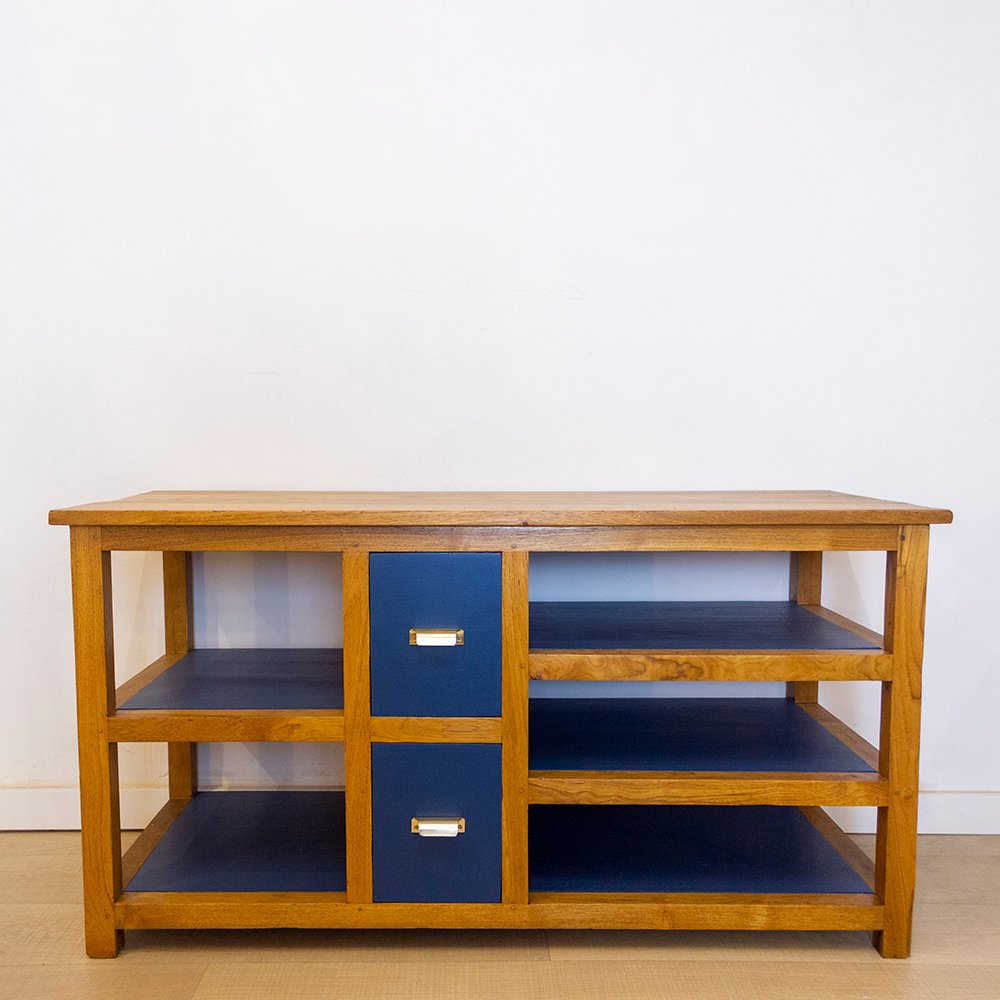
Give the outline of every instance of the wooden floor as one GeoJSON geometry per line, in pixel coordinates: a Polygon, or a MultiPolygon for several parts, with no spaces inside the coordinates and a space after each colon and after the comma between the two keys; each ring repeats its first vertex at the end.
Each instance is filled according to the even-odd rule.
{"type": "MultiPolygon", "coordinates": [[[[523,1000],[678,998],[722,1000],[828,1000],[919,998],[1000,999],[1000,837],[920,837],[916,927],[912,959],[895,963],[878,958],[864,933],[384,931],[129,932],[121,957],[106,962],[86,959],[83,946],[78,834],[67,833],[0,833],[0,999],[12,1000],[100,998],[104,1000],[299,1000],[480,1000],[513,997],[523,1000]]],[[[857,838],[870,851],[872,838],[857,838]]]]}

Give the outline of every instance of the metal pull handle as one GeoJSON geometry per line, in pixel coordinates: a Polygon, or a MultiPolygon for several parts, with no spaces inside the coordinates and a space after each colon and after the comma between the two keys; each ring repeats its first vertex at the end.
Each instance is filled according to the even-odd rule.
{"type": "Polygon", "coordinates": [[[464,644],[464,629],[442,629],[410,628],[409,633],[409,644],[420,646],[455,646],[464,644]]]}
{"type": "Polygon", "coordinates": [[[413,817],[411,821],[411,832],[423,837],[454,837],[465,832],[466,822],[464,818],[429,818],[413,817]]]}

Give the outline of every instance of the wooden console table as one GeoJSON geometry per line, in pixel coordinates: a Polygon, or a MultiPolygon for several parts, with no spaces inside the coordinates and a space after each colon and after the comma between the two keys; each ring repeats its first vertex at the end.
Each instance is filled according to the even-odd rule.
{"type": "Polygon", "coordinates": [[[865,929],[886,958],[909,953],[915,866],[921,659],[929,524],[951,522],[949,511],[830,492],[678,493],[309,493],[157,492],[51,511],[49,523],[71,526],[87,954],[114,957],[129,928],[370,927],[865,929]],[[224,550],[342,553],[344,649],[193,649],[191,553],[224,550]],[[531,555],[544,552],[651,551],[790,552],[790,600],[775,602],[532,602],[527,595],[531,555]],[[342,741],[345,754],[345,791],[198,792],[195,748],[212,741],[342,741]],[[116,689],[111,622],[111,551],[163,552],[166,652],[116,689]],[[885,622],[881,636],[821,606],[822,552],[886,552],[885,622]],[[169,746],[169,799],[124,857],[120,849],[117,744],[161,741],[169,746]],[[529,681],[645,681],[787,681],[787,698],[529,698],[529,681]],[[881,684],[881,736],[877,750],[818,704],[819,681],[868,680],[881,684]],[[830,819],[823,806],[877,808],[876,859],[872,865],[830,819]]]}

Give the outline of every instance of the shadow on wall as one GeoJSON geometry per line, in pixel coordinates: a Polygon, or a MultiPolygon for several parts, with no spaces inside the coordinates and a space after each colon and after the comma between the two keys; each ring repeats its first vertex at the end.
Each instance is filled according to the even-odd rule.
{"type": "Polygon", "coordinates": [[[343,640],[341,559],[339,554],[321,553],[238,552],[234,553],[196,553],[193,558],[196,646],[203,647],[301,648],[341,646],[343,640]]]}
{"type": "MultiPolygon", "coordinates": [[[[198,647],[311,648],[343,645],[341,557],[337,554],[324,553],[238,552],[234,553],[197,553],[193,558],[195,641],[198,647]]],[[[343,747],[338,744],[262,743],[258,744],[214,744],[202,746],[199,753],[199,784],[206,789],[294,787],[320,789],[343,787],[343,747]]]]}

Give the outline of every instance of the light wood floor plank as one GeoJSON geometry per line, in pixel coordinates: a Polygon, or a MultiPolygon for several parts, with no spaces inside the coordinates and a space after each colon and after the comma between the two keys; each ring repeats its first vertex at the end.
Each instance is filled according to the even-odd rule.
{"type": "Polygon", "coordinates": [[[192,1000],[207,969],[204,965],[137,966],[117,965],[115,960],[89,961],[84,965],[57,965],[40,967],[6,968],[0,978],[0,1000],[192,1000]]]}
{"type": "Polygon", "coordinates": [[[699,961],[803,961],[876,963],[882,960],[871,946],[870,932],[697,931],[549,931],[549,950],[552,961],[660,961],[664,962],[699,961]]]}
{"type": "MultiPolygon", "coordinates": [[[[57,904],[12,904],[0,905],[0,967],[85,963],[82,903],[57,904]]],[[[0,983],[4,977],[4,972],[0,970],[0,983]]]]}
{"type": "Polygon", "coordinates": [[[323,963],[275,964],[252,968],[244,964],[217,964],[209,967],[194,1000],[263,1000],[271,997],[292,1000],[489,1000],[516,996],[519,1000],[579,1000],[586,997],[612,997],[618,1000],[825,1000],[937,1000],[952,996],[966,1000],[995,1000],[1000,994],[1000,968],[960,968],[888,962],[873,963],[735,962],[603,962],[573,961],[544,963],[398,963],[382,966],[369,963],[323,963]]]}
{"type": "Polygon", "coordinates": [[[142,962],[189,961],[218,963],[367,962],[382,964],[405,962],[447,963],[496,962],[536,962],[549,960],[548,942],[544,931],[432,930],[221,930],[217,931],[128,931],[126,946],[118,960],[142,962]]]}
{"type": "Polygon", "coordinates": [[[500,1000],[505,997],[520,1000],[584,1000],[589,997],[622,1000],[659,1000],[672,997],[690,1000],[735,1000],[737,993],[720,987],[719,976],[705,977],[705,969],[687,963],[673,970],[658,963],[476,963],[462,964],[399,963],[382,967],[369,963],[274,965],[262,967],[255,971],[244,965],[212,965],[194,1000],[258,1000],[281,997],[285,1000],[446,1000],[500,1000]]]}
{"type": "Polygon", "coordinates": [[[0,905],[17,904],[52,904],[75,903],[82,905],[82,863],[78,851],[73,853],[12,858],[0,858],[0,905]]]}
{"type": "Polygon", "coordinates": [[[916,904],[944,903],[965,905],[974,904],[992,905],[1000,901],[1000,858],[980,855],[974,856],[941,855],[920,858],[916,883],[916,904]]]}
{"type": "Polygon", "coordinates": [[[48,855],[70,855],[79,859],[81,851],[81,838],[79,832],[67,831],[0,831],[0,859],[9,859],[17,857],[32,857],[48,855]]]}
{"type": "Polygon", "coordinates": [[[956,966],[1000,966],[1000,901],[992,905],[943,903],[935,904],[923,904],[918,901],[915,905],[913,947],[909,961],[915,964],[932,964],[956,966]]]}
{"type": "Polygon", "coordinates": [[[1000,858],[1000,836],[919,835],[918,840],[918,859],[926,857],[953,856],[967,857],[980,856],[988,856],[1000,858]]]}

